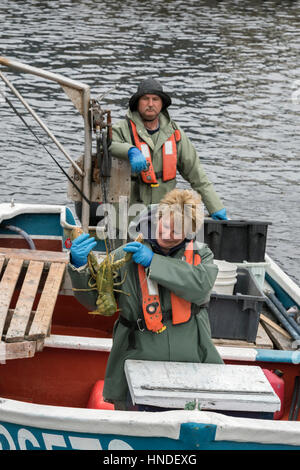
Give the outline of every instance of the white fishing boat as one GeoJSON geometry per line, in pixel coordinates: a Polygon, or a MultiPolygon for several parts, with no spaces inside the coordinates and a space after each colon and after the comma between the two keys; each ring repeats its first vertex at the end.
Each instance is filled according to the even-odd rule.
{"type": "MultiPolygon", "coordinates": [[[[227,328],[223,338],[213,332],[213,339],[225,364],[220,373],[215,369],[208,372],[213,375],[209,385],[186,379],[190,367],[198,374],[197,364],[188,364],[183,372],[177,364],[161,363],[162,371],[171,367],[176,379],[174,385],[152,379],[152,389],[145,394],[145,385],[135,376],[135,364],[127,363],[126,368],[133,398],[139,403],[167,403],[168,411],[154,412],[118,411],[110,404],[103,401],[102,390],[107,360],[112,344],[112,328],[117,316],[105,317],[91,315],[75,300],[66,268],[69,258],[67,243],[70,232],[78,224],[76,216],[70,208],[58,205],[22,204],[10,200],[0,204],[0,409],[0,447],[4,450],[49,450],[53,449],[130,450],[253,450],[257,449],[300,450],[300,428],[299,417],[300,395],[300,352],[298,348],[297,315],[291,316],[292,308],[296,313],[300,305],[300,289],[267,254],[258,262],[246,261],[238,266],[239,273],[247,273],[255,291],[229,294],[213,294],[211,303],[224,300],[229,316],[234,303],[244,302],[241,312],[245,318],[254,315],[254,323],[249,321],[246,330],[239,325],[233,335],[227,328]],[[215,380],[216,375],[222,378],[221,383],[215,380]]],[[[71,178],[81,182],[79,189],[91,201],[97,201],[102,195],[89,185],[91,170],[91,126],[88,119],[90,99],[88,86],[1,57],[0,64],[36,74],[60,83],[83,115],[86,132],[85,154],[79,166],[67,155],[72,165],[71,178]]],[[[73,200],[82,202],[81,223],[85,231],[94,232],[96,227],[90,227],[90,206],[76,188],[73,200]]],[[[112,165],[113,172],[124,172],[126,182],[127,168],[113,160],[112,165]]],[[[126,185],[111,190],[108,197],[126,194],[126,185]]],[[[151,371],[151,365],[145,362],[141,365],[151,371]]],[[[100,253],[103,246],[99,241],[100,253]]]]}

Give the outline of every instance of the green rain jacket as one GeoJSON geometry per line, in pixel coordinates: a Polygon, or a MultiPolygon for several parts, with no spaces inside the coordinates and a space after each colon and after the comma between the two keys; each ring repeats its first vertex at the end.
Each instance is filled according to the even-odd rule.
{"type": "MultiPolygon", "coordinates": [[[[154,333],[150,331],[131,330],[117,319],[114,326],[112,347],[107,364],[103,396],[106,401],[126,401],[128,390],[124,369],[124,363],[126,359],[206,363],[219,363],[223,362],[212,341],[209,320],[207,310],[203,305],[209,301],[211,291],[217,275],[218,268],[213,262],[213,254],[206,244],[196,242],[196,251],[201,257],[202,263],[197,266],[192,266],[182,260],[185,244],[168,256],[160,254],[151,240],[144,243],[154,249],[154,255],[147,274],[150,278],[158,283],[163,319],[166,329],[160,333],[154,333]],[[170,291],[192,303],[192,315],[188,322],[174,326],[170,316],[171,304],[170,291]],[[132,343],[132,334],[134,339],[132,343]]],[[[130,322],[135,322],[142,315],[141,292],[138,279],[137,264],[131,260],[120,271],[118,280],[125,279],[122,289],[123,293],[115,293],[120,310],[120,314],[130,322]]],[[[90,275],[87,265],[78,269],[69,264],[68,268],[72,282],[73,288],[86,288],[90,275]]],[[[94,310],[97,295],[95,291],[84,292],[74,291],[77,300],[90,310],[94,310]]],[[[115,260],[123,258],[125,254],[124,249],[120,247],[114,251],[115,260]]]]}
{"type": "MultiPolygon", "coordinates": [[[[129,109],[126,116],[136,124],[137,131],[142,140],[147,143],[150,148],[153,166],[155,172],[162,172],[162,146],[174,132],[175,129],[179,129],[181,134],[181,139],[177,146],[177,170],[185,180],[189,182],[192,188],[201,195],[204,204],[210,214],[220,210],[224,207],[212,184],[207,177],[194,147],[185,133],[170,117],[167,110],[160,113],[160,130],[150,136],[145,128],[138,111],[131,112],[129,109]]],[[[176,187],[176,179],[164,183],[162,179],[158,179],[159,187],[151,187],[151,185],[143,183],[140,177],[131,182],[131,196],[130,205],[137,203],[142,203],[146,205],[159,203],[164,195],[176,187]]],[[[113,125],[112,134],[112,143],[110,147],[111,152],[114,157],[122,159],[128,159],[128,151],[134,144],[132,141],[127,119],[125,119],[113,125]]]]}

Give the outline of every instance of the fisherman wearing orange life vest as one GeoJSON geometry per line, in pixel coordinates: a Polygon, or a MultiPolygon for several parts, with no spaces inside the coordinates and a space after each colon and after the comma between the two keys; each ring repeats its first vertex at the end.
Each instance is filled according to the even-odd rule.
{"type": "MultiPolygon", "coordinates": [[[[131,242],[113,251],[115,260],[123,258],[126,251],[133,254],[131,261],[121,268],[117,281],[125,280],[121,287],[124,294],[117,292],[116,297],[120,311],[118,318],[114,326],[113,343],[107,365],[103,394],[105,401],[114,403],[116,409],[128,410],[132,409],[128,393],[128,387],[124,371],[124,364],[126,359],[161,361],[223,363],[212,341],[207,306],[217,274],[217,267],[213,262],[213,254],[206,244],[195,241],[195,234],[203,223],[203,208],[200,196],[192,191],[175,189],[166,195],[159,204],[153,205],[139,215],[130,227],[130,234],[134,239],[139,232],[145,237],[143,243],[131,242]]],[[[86,287],[90,277],[89,270],[83,255],[87,258],[92,242],[85,248],[87,241],[83,240],[82,247],[71,249],[71,262],[76,264],[78,251],[82,266],[69,264],[70,276],[74,289],[82,289],[86,287]]],[[[78,300],[89,309],[94,310],[97,295],[95,291],[75,291],[74,293],[78,300]]],[[[105,297],[97,307],[105,314],[107,306],[105,297]]]]}
{"type": "Polygon", "coordinates": [[[115,157],[122,159],[129,159],[132,173],[130,205],[140,203],[147,205],[159,203],[163,196],[176,187],[176,176],[177,170],[181,175],[201,197],[208,212],[214,219],[227,219],[226,211],[212,184],[207,177],[194,147],[185,133],[170,117],[167,109],[171,103],[171,97],[164,92],[162,86],[156,79],[148,78],[140,83],[136,93],[129,99],[129,109],[125,118],[113,126],[112,133],[112,143],[110,147],[111,154],[115,157]]]}

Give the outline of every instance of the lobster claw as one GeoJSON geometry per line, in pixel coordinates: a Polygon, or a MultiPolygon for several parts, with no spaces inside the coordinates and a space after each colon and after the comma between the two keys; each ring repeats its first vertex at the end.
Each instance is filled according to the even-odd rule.
{"type": "Polygon", "coordinates": [[[117,310],[117,305],[113,294],[107,293],[102,293],[104,294],[100,294],[96,302],[97,306],[97,309],[91,312],[88,313],[90,314],[101,315],[106,316],[110,316],[114,315],[117,310]]]}

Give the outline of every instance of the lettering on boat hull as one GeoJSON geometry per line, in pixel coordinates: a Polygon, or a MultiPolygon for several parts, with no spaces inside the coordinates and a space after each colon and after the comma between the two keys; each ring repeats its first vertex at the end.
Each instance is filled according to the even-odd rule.
{"type": "Polygon", "coordinates": [[[0,450],[133,450],[133,448],[125,441],[114,436],[104,436],[101,440],[96,436],[81,434],[70,432],[47,430],[41,430],[36,428],[24,427],[6,423],[0,423],[0,450]]]}

